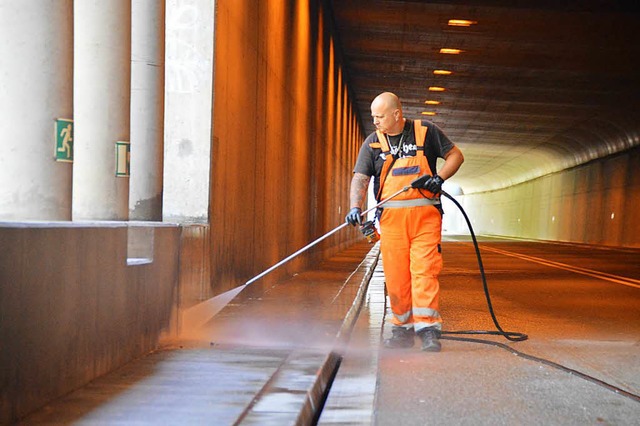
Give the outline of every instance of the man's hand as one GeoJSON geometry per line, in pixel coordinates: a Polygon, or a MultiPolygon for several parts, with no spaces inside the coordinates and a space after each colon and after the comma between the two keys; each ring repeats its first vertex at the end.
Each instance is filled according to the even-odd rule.
{"type": "Polygon", "coordinates": [[[436,174],[430,178],[424,183],[423,188],[435,194],[437,194],[441,192],[444,181],[441,177],[436,174]]]}
{"type": "Polygon", "coordinates": [[[361,216],[362,210],[358,207],[353,207],[346,216],[345,219],[348,223],[354,226],[363,224],[362,223],[362,214],[361,216]]]}
{"type": "Polygon", "coordinates": [[[423,188],[427,180],[431,179],[431,175],[426,174],[414,179],[411,183],[411,187],[414,188],[419,189],[423,188]]]}

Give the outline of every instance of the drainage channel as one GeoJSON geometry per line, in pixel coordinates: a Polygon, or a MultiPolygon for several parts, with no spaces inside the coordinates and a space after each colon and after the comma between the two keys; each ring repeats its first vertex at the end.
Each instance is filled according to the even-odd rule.
{"type": "Polygon", "coordinates": [[[386,305],[382,261],[379,259],[368,286],[366,297],[357,320],[354,326],[349,343],[344,352],[339,368],[331,385],[322,411],[317,422],[318,425],[369,425],[373,423],[378,373],[378,359],[379,349],[386,305]]]}
{"type": "MultiPolygon", "coordinates": [[[[322,418],[336,411],[336,395],[345,393],[344,386],[352,386],[343,377],[353,375],[352,368],[360,362],[358,358],[363,351],[354,346],[354,337],[358,342],[364,337],[370,340],[371,336],[363,336],[372,309],[383,309],[378,316],[382,319],[384,312],[384,280],[382,279],[382,289],[369,286],[372,278],[382,274],[382,268],[378,266],[379,248],[377,244],[370,251],[354,273],[350,276],[345,285],[351,280],[357,280],[358,290],[337,334],[333,350],[329,351],[305,350],[295,350],[287,356],[237,419],[234,425],[257,424],[286,424],[307,425],[325,422],[322,418]],[[381,293],[382,305],[377,301],[381,293]],[[372,298],[376,299],[375,304],[371,302],[372,298]]],[[[369,404],[369,412],[373,406],[372,400],[369,404]]],[[[379,342],[380,326],[376,337],[379,342]]],[[[372,384],[375,386],[375,375],[372,384]]]]}

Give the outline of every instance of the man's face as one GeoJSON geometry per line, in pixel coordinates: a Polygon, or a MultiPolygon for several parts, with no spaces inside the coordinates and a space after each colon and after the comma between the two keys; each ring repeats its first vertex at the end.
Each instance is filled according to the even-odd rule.
{"type": "Polygon", "coordinates": [[[371,106],[371,115],[373,119],[373,122],[377,130],[386,133],[392,129],[397,123],[397,115],[398,109],[394,110],[388,107],[382,103],[374,102],[371,106]]]}

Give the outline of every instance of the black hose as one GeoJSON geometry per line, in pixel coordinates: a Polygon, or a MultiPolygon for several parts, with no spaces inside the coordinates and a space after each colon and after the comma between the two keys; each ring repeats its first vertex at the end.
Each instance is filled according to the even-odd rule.
{"type": "Polygon", "coordinates": [[[581,372],[544,358],[538,357],[521,352],[505,344],[498,342],[467,337],[455,337],[450,335],[497,335],[502,336],[511,341],[523,341],[528,339],[528,335],[521,333],[504,331],[499,324],[494,312],[491,301],[481,256],[477,240],[470,221],[462,206],[450,195],[442,190],[441,194],[452,201],[458,208],[463,215],[468,226],[474,245],[483,284],[484,291],[489,311],[494,324],[498,331],[472,330],[450,331],[442,331],[442,339],[484,344],[495,346],[506,350],[522,358],[537,362],[573,375],[593,383],[614,392],[619,395],[624,396],[640,403],[640,395],[634,394],[623,389],[581,372]]]}
{"type": "Polygon", "coordinates": [[[458,208],[463,215],[468,226],[473,242],[483,285],[484,292],[490,314],[497,331],[472,330],[452,331],[442,331],[442,335],[450,335],[454,334],[461,335],[475,335],[479,334],[490,335],[499,335],[504,337],[508,340],[514,342],[527,340],[528,336],[525,334],[517,332],[504,331],[500,325],[495,315],[489,292],[482,260],[477,240],[470,221],[466,213],[457,200],[443,190],[441,194],[452,201],[458,208]]]}

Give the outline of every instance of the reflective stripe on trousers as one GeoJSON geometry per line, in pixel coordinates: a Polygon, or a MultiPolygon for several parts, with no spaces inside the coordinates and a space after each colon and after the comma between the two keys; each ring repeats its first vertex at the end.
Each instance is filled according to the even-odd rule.
{"type": "Polygon", "coordinates": [[[398,326],[414,324],[416,331],[426,327],[434,327],[441,329],[441,319],[439,313],[439,285],[438,276],[442,268],[442,257],[440,251],[442,217],[440,212],[434,205],[384,210],[380,219],[381,235],[380,249],[383,260],[386,284],[393,316],[391,322],[398,326]]]}
{"type": "Polygon", "coordinates": [[[402,314],[397,314],[392,311],[393,316],[397,323],[404,325],[408,327],[410,324],[418,331],[424,328],[436,328],[440,331],[442,329],[441,320],[434,322],[416,322],[412,324],[408,323],[409,319],[413,318],[412,315],[420,317],[425,317],[436,318],[440,319],[440,315],[438,311],[433,310],[429,308],[416,308],[415,310],[409,311],[402,314]]]}

